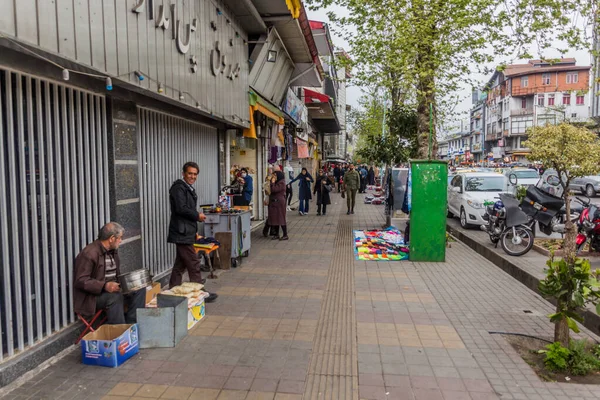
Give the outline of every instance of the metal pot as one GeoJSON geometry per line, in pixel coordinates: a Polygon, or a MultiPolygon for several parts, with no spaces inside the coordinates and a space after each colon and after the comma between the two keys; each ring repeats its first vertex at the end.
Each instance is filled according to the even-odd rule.
{"type": "Polygon", "coordinates": [[[152,279],[150,274],[148,270],[144,269],[140,269],[127,273],[119,275],[119,282],[123,293],[139,290],[148,286],[152,284],[152,279]]]}

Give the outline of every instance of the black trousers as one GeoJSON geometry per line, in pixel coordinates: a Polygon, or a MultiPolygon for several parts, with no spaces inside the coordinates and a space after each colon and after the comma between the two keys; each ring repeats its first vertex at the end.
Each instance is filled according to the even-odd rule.
{"type": "Polygon", "coordinates": [[[286,192],[286,201],[288,206],[292,205],[291,204],[292,199],[293,195],[293,190],[291,189],[287,189],[286,192]]]}
{"type": "Polygon", "coordinates": [[[176,244],[176,256],[169,283],[170,287],[179,286],[182,282],[184,272],[187,270],[190,282],[200,283],[202,278],[201,275],[201,263],[198,254],[196,253],[192,244],[176,244]]]}
{"type": "MultiPolygon", "coordinates": [[[[287,225],[283,225],[281,226],[282,230],[283,236],[287,236],[287,225]]],[[[279,236],[279,226],[272,226],[272,229],[274,229],[275,233],[273,236],[279,236]]]]}
{"type": "Polygon", "coordinates": [[[142,289],[137,291],[124,294],[119,292],[115,293],[111,293],[104,291],[96,298],[96,310],[105,309],[108,324],[129,324],[136,323],[136,309],[145,307],[146,289],[142,289]],[[127,305],[127,313],[124,312],[124,306],[127,305]]]}
{"type": "Polygon", "coordinates": [[[322,210],[322,213],[324,216],[326,213],[327,204],[318,204],[317,207],[317,212],[320,213],[321,213],[322,210]]]}

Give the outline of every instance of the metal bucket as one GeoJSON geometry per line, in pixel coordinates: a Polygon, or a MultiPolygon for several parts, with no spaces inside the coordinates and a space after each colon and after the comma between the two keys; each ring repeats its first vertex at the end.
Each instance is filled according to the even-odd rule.
{"type": "Polygon", "coordinates": [[[121,288],[122,292],[127,293],[127,292],[136,291],[146,287],[152,284],[152,279],[148,270],[144,269],[140,269],[127,273],[119,275],[119,281],[121,288]]]}

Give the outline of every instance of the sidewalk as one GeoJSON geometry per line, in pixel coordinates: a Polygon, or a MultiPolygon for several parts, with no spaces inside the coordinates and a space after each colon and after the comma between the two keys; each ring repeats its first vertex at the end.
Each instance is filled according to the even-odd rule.
{"type": "Polygon", "coordinates": [[[545,316],[552,308],[550,304],[463,244],[453,242],[445,263],[371,262],[353,260],[352,230],[379,228],[384,221],[382,206],[364,205],[359,194],[356,215],[345,216],[345,201],[335,194],[327,216],[318,218],[313,201],[309,217],[288,212],[289,242],[273,241],[253,233],[251,254],[241,265],[208,284],[208,289],[221,294],[216,303],[207,305],[206,318],[190,331],[188,337],[174,349],[146,349],[117,369],[83,366],[78,348],[3,397],[7,399],[98,399],[117,400],[150,398],[173,399],[256,399],[296,400],[305,399],[375,400],[380,399],[424,400],[543,399],[600,399],[600,389],[589,386],[542,382],[500,335],[490,335],[488,331],[507,331],[549,336],[554,330],[545,316]]]}

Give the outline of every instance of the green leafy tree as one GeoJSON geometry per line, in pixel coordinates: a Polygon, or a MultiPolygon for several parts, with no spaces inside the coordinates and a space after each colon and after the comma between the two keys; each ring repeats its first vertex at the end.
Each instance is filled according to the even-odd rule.
{"type": "MultiPolygon", "coordinates": [[[[585,128],[563,123],[559,125],[549,125],[531,128],[528,132],[528,140],[522,144],[531,149],[531,158],[540,161],[548,168],[555,169],[558,178],[556,183],[562,186],[564,199],[566,207],[566,215],[570,215],[570,208],[569,185],[574,178],[594,174],[600,170],[600,140],[597,135],[585,128]]],[[[555,324],[555,340],[567,347],[569,339],[569,328],[576,330],[577,326],[575,321],[581,321],[577,317],[575,310],[583,305],[584,300],[589,296],[597,297],[595,290],[597,282],[590,278],[589,264],[576,259],[576,239],[577,233],[575,224],[567,218],[564,245],[564,261],[557,262],[549,261],[546,279],[540,283],[540,291],[544,294],[557,300],[557,312],[550,317],[555,324]]]]}
{"type": "Polygon", "coordinates": [[[450,96],[465,84],[478,84],[471,79],[472,72],[491,72],[486,66],[497,63],[499,59],[516,59],[531,58],[527,51],[530,46],[536,47],[541,58],[557,39],[566,44],[563,53],[572,48],[591,47],[592,40],[587,34],[597,11],[598,0],[440,0],[307,0],[314,8],[336,4],[348,11],[349,16],[339,16],[332,12],[328,16],[352,47],[350,52],[355,70],[355,83],[362,85],[384,87],[390,95],[393,107],[400,103],[413,104],[417,109],[419,154],[425,159],[431,149],[431,154],[437,154],[437,141],[433,133],[433,149],[428,148],[430,107],[433,108],[434,127],[438,125],[444,111],[450,111],[457,98],[450,96]],[[583,28],[574,21],[585,21],[583,28]]]}

